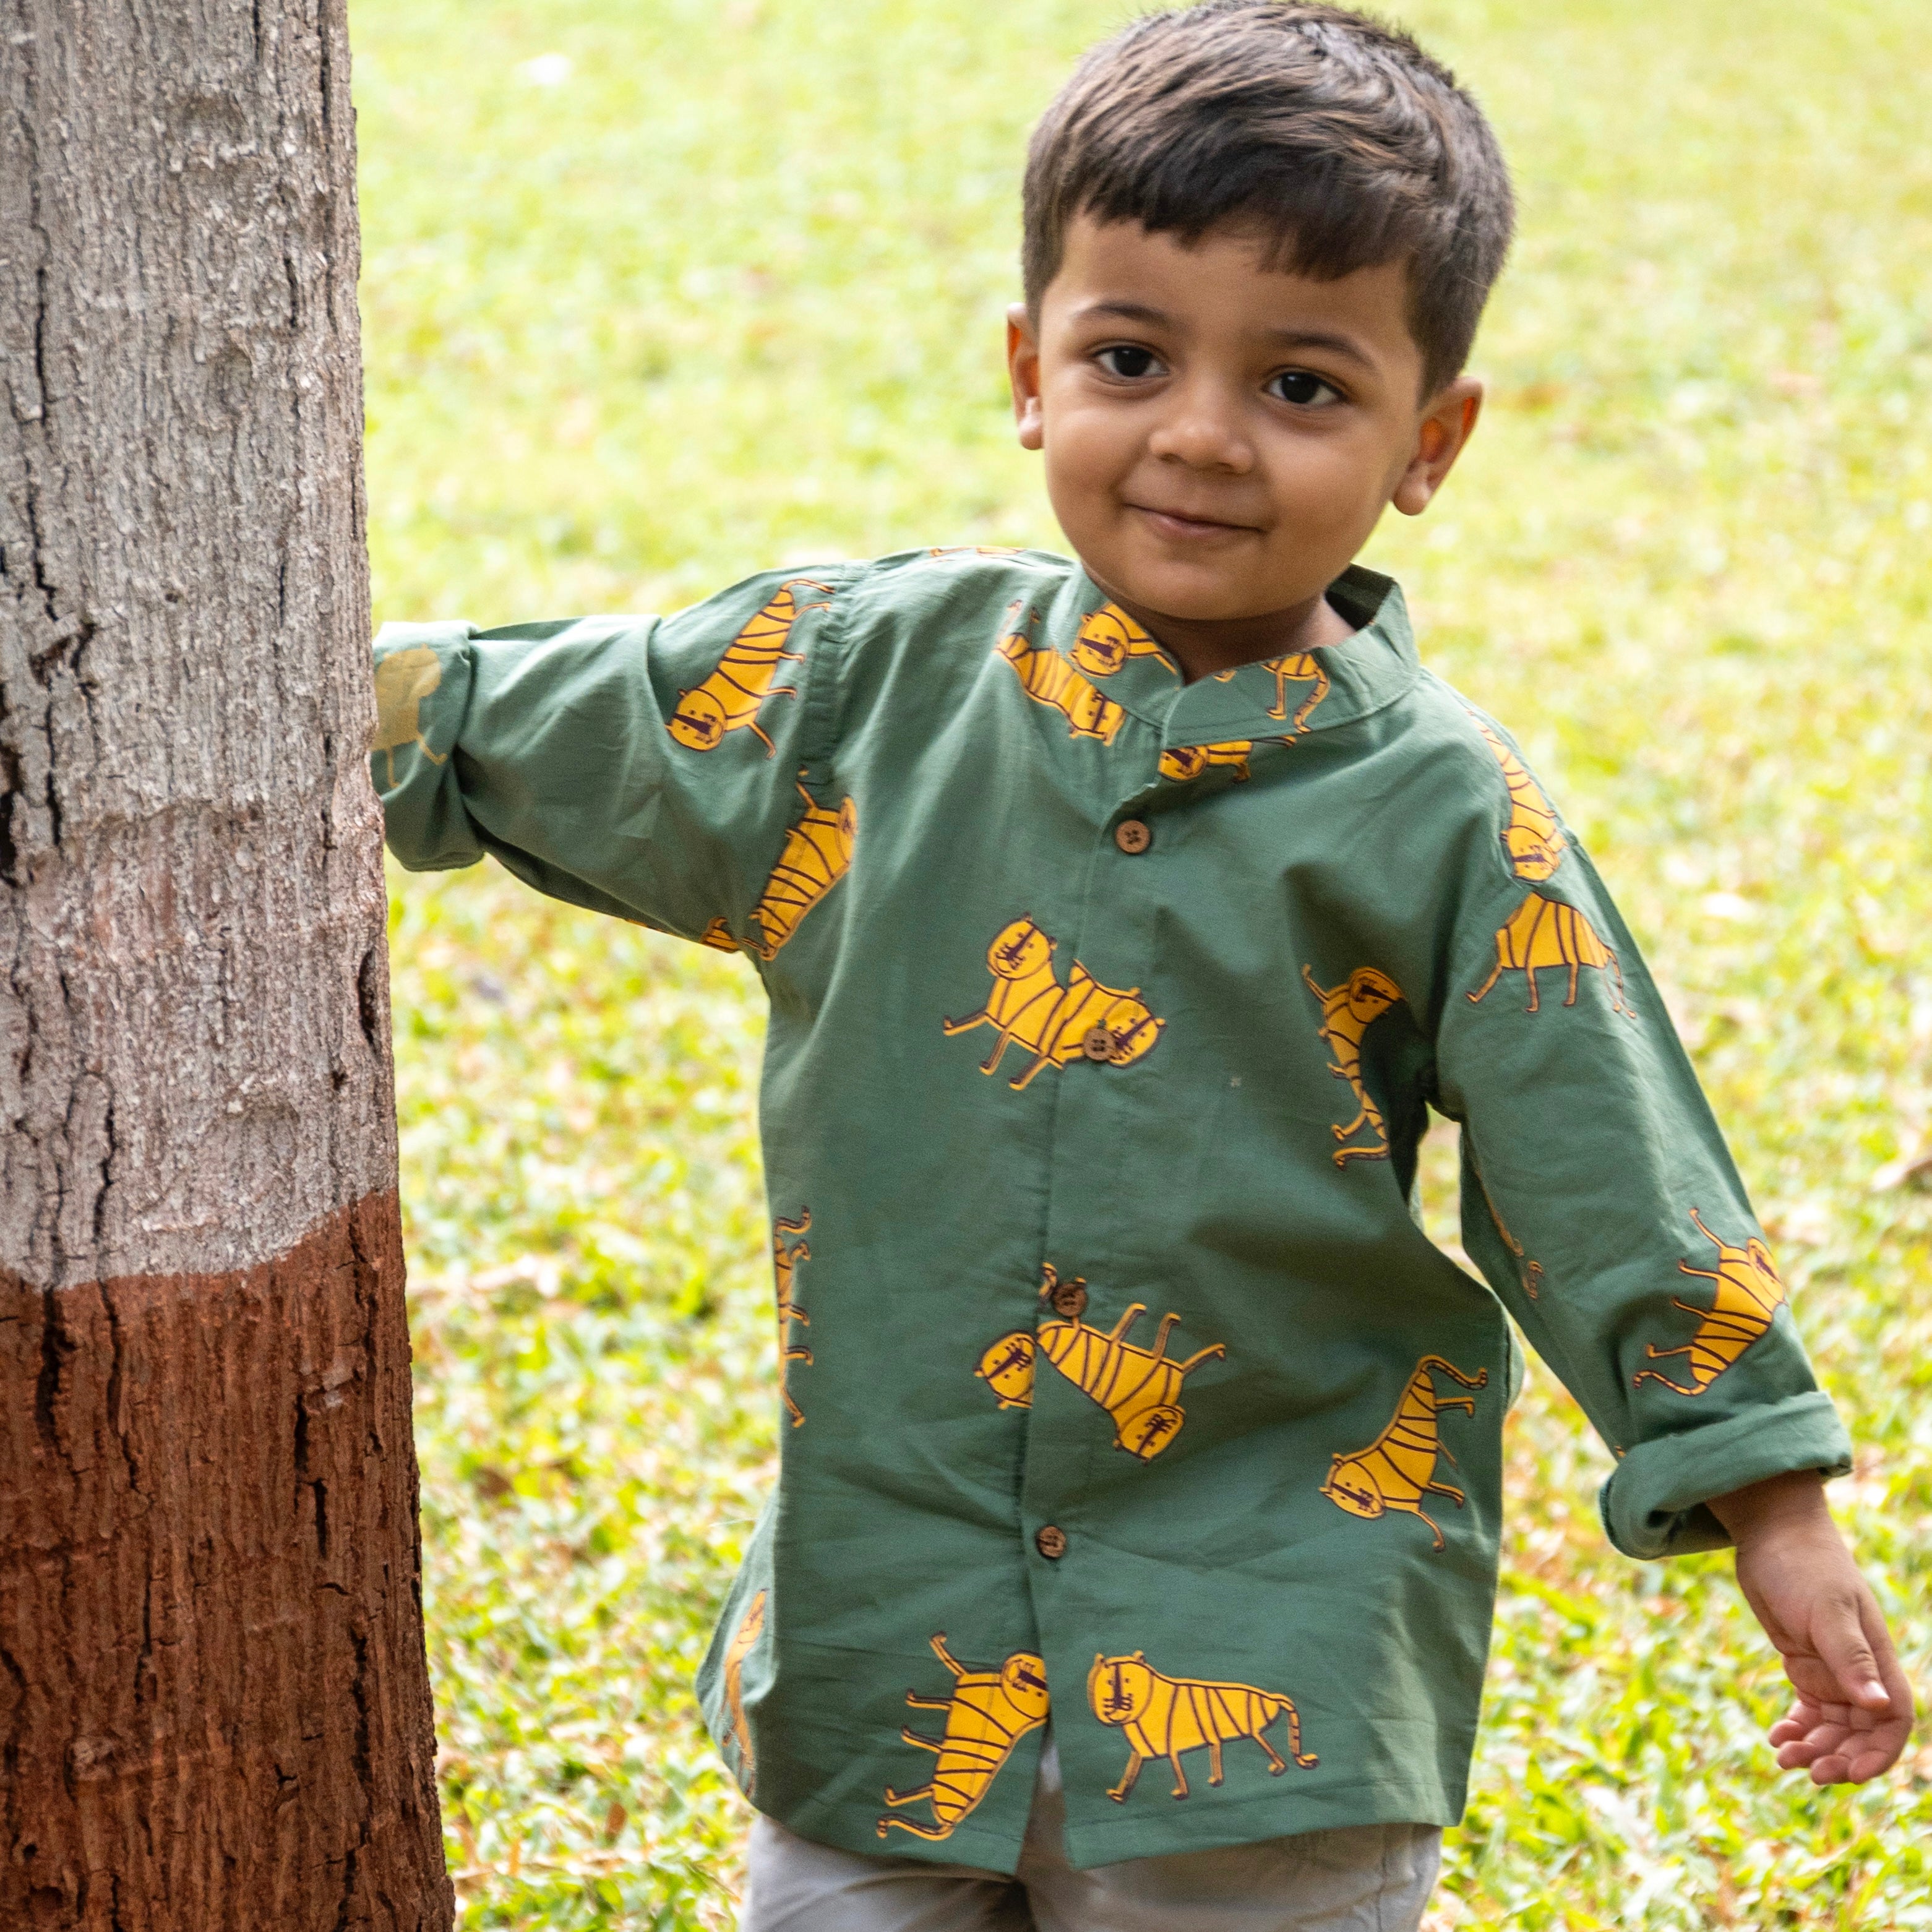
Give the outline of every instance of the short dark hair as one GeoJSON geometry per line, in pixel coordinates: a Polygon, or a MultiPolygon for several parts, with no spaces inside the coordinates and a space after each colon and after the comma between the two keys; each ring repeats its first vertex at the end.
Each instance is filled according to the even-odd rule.
{"type": "Polygon", "coordinates": [[[1034,314],[1061,262],[1068,225],[1083,212],[1104,224],[1132,220],[1193,243],[1216,228],[1253,226],[1272,237],[1268,266],[1328,280],[1406,256],[1409,264],[1409,329],[1423,354],[1424,394],[1432,394],[1461,372],[1514,231],[1514,194],[1496,138],[1473,98],[1408,34],[1349,8],[1295,0],[1202,0],[1201,4],[1146,15],[1088,52],[1048,109],[1030,140],[1024,192],[1023,283],[1034,314]]]}

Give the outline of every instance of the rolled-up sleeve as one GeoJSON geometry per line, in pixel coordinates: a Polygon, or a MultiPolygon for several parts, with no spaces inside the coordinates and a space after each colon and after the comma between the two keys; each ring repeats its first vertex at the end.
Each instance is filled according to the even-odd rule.
{"type": "Polygon", "coordinates": [[[814,680],[841,584],[822,572],[810,578],[761,576],[672,617],[593,617],[482,630],[463,622],[386,625],[375,642],[378,723],[370,758],[392,851],[412,871],[461,867],[488,855],[550,896],[718,945],[733,943],[814,763],[825,752],[814,727],[830,708],[814,680]]]}
{"type": "Polygon", "coordinates": [[[1619,1460],[1600,1498],[1604,1524],[1617,1548],[1642,1558],[1725,1546],[1730,1539],[1706,1503],[1754,1481],[1801,1469],[1841,1474],[1851,1466],[1850,1441],[1828,1397],[1817,1388],[1774,1264],[1735,1166],[1658,994],[1596,873],[1573,839],[1552,878],[1527,884],[1499,862],[1466,884],[1436,1046],[1440,1106],[1463,1124],[1463,1245],[1619,1460]]]}

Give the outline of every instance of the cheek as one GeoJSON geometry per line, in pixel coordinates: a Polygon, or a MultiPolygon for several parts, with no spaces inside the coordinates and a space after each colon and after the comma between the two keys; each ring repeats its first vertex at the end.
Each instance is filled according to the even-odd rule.
{"type": "Polygon", "coordinates": [[[1358,436],[1340,435],[1280,439],[1270,451],[1269,470],[1272,496],[1284,509],[1292,509],[1294,522],[1303,528],[1352,524],[1364,513],[1378,511],[1386,502],[1394,482],[1386,476],[1386,452],[1358,436]]]}
{"type": "Polygon", "coordinates": [[[1048,410],[1043,451],[1049,489],[1076,494],[1096,493],[1110,490],[1131,467],[1145,437],[1126,412],[1071,404],[1048,410]]]}

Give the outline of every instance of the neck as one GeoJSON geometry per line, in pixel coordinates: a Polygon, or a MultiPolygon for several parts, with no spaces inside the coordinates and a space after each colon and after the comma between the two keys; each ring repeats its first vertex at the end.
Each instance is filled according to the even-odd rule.
{"type": "Polygon", "coordinates": [[[1187,682],[1254,663],[1343,643],[1354,634],[1348,622],[1319,594],[1288,607],[1266,614],[1228,620],[1192,620],[1175,616],[1140,604],[1102,585],[1113,602],[1178,660],[1187,682]]]}

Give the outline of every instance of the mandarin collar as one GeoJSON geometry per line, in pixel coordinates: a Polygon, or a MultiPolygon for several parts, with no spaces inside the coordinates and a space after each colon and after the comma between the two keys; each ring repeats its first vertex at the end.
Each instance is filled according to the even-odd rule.
{"type": "Polygon", "coordinates": [[[1329,600],[1357,628],[1351,638],[1311,652],[1245,665],[1184,686],[1175,661],[1120,612],[1082,568],[1072,572],[1052,604],[1047,632],[1056,651],[1124,709],[1160,730],[1163,747],[1292,738],[1353,722],[1397,700],[1416,682],[1420,666],[1402,592],[1392,578],[1354,565],[1330,586],[1329,600]]]}

